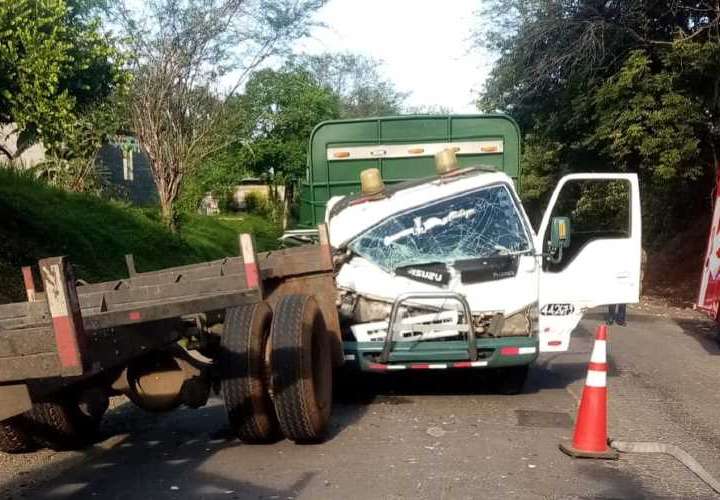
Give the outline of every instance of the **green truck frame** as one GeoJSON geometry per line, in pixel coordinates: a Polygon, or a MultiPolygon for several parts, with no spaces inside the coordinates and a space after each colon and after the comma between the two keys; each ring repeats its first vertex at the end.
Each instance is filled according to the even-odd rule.
{"type": "Polygon", "coordinates": [[[374,167],[379,168],[386,185],[434,176],[435,170],[432,145],[441,145],[471,141],[488,141],[488,151],[474,154],[459,154],[458,159],[461,167],[482,164],[490,166],[509,175],[519,189],[520,167],[520,131],[516,122],[506,115],[453,115],[433,116],[412,115],[404,116],[330,121],[322,122],[314,128],[309,141],[306,177],[300,184],[300,207],[298,228],[314,228],[324,221],[326,204],[330,197],[360,192],[360,174],[363,170],[374,167]],[[327,152],[337,149],[362,147],[363,146],[388,146],[386,155],[349,161],[344,158],[336,158],[327,152]],[[409,156],[392,153],[403,146],[416,151],[409,156]],[[492,142],[501,142],[501,147],[492,152],[492,142]]]}

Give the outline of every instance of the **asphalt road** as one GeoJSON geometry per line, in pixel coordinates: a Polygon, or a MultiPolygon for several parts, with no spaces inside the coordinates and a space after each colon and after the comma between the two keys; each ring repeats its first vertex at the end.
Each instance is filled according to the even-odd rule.
{"type": "MultiPolygon", "coordinates": [[[[299,446],[287,442],[253,447],[227,438],[224,410],[219,401],[202,410],[181,410],[163,416],[149,415],[124,404],[112,411],[103,427],[107,440],[84,452],[64,453],[43,452],[21,456],[0,455],[0,493],[14,498],[251,498],[274,499],[301,498],[661,498],[714,498],[712,490],[672,458],[655,455],[623,455],[619,461],[572,460],[558,451],[558,442],[571,436],[578,396],[582,390],[594,330],[601,317],[589,317],[575,332],[569,353],[542,357],[533,370],[527,390],[520,396],[494,396],[479,379],[467,375],[412,378],[376,378],[346,391],[335,405],[331,438],[323,445],[299,446]]],[[[633,309],[626,328],[610,328],[609,427],[612,438],[660,441],[679,445],[698,459],[716,477],[720,476],[720,348],[713,324],[692,312],[674,310],[672,319],[660,308],[633,309]]]]}

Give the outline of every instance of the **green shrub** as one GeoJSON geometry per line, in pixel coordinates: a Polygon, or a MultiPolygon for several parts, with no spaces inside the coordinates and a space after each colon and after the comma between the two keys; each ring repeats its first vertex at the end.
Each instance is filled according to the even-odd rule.
{"type": "Polygon", "coordinates": [[[251,191],[246,194],[244,199],[245,205],[245,209],[248,213],[252,213],[260,215],[266,215],[268,210],[269,204],[268,199],[266,195],[260,192],[256,191],[251,191]]]}

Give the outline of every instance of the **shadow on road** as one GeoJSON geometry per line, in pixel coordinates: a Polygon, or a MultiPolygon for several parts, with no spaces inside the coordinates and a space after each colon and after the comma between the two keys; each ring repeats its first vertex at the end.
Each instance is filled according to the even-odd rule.
{"type": "Polygon", "coordinates": [[[715,355],[720,355],[720,331],[716,323],[708,319],[686,319],[674,318],[673,321],[682,329],[684,333],[698,342],[708,354],[715,355]]]}
{"type": "Polygon", "coordinates": [[[217,438],[225,424],[225,410],[220,403],[198,410],[182,409],[166,414],[148,414],[127,403],[109,413],[103,426],[104,439],[110,439],[113,444],[100,444],[76,453],[64,461],[61,454],[57,462],[21,475],[0,486],[0,498],[178,498],[222,496],[233,499],[284,498],[297,497],[315,476],[316,472],[305,472],[285,488],[273,488],[231,478],[243,475],[235,473],[243,468],[240,463],[226,471],[211,472],[202,466],[205,462],[228,449],[247,446],[232,438],[217,438]]]}

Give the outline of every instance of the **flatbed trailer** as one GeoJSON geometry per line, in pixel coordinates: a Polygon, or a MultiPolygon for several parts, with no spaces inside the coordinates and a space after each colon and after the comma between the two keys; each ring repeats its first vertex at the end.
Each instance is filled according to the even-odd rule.
{"type": "Polygon", "coordinates": [[[256,254],[252,235],[239,235],[240,256],[138,274],[132,256],[127,256],[129,277],[104,283],[80,284],[75,280],[71,264],[66,257],[45,258],[38,263],[39,274],[29,267],[22,268],[27,294],[26,302],[0,305],[0,449],[13,453],[42,446],[65,449],[84,445],[93,435],[112,395],[126,394],[133,403],[149,411],[169,411],[182,404],[192,407],[204,406],[212,390],[222,394],[232,429],[242,440],[253,442],[274,441],[281,435],[298,442],[321,440],[330,414],[333,369],[343,363],[339,323],[334,301],[333,263],[325,226],[319,227],[320,243],[256,254]]]}

